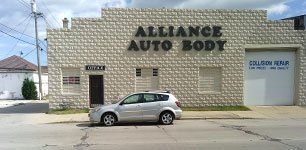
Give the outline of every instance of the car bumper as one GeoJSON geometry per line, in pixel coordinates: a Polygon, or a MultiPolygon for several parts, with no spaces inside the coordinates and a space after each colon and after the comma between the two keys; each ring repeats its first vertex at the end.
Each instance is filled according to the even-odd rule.
{"type": "Polygon", "coordinates": [[[89,120],[89,121],[93,123],[96,122],[100,122],[100,117],[98,113],[90,113],[88,114],[89,120]]]}
{"type": "Polygon", "coordinates": [[[181,119],[182,115],[182,110],[175,110],[174,114],[175,112],[175,119],[181,119]]]}

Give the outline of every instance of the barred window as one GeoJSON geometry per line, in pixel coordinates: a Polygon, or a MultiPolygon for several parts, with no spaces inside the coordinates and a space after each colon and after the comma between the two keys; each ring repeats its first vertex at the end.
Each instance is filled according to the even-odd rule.
{"type": "Polygon", "coordinates": [[[136,76],[141,76],[141,69],[136,69],[136,76]]]}
{"type": "Polygon", "coordinates": [[[153,76],[158,76],[158,69],[153,69],[153,76]]]}
{"type": "Polygon", "coordinates": [[[69,76],[67,77],[63,77],[63,84],[80,84],[80,77],[73,77],[69,76]]]}
{"type": "Polygon", "coordinates": [[[80,92],[80,73],[79,69],[72,69],[64,68],[66,69],[62,69],[62,86],[63,90],[62,90],[64,94],[76,94],[80,92]]]}

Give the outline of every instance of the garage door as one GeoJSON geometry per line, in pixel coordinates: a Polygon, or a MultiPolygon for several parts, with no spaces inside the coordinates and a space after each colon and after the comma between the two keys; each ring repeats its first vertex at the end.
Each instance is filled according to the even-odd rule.
{"type": "Polygon", "coordinates": [[[294,67],[295,57],[294,52],[290,51],[262,51],[258,52],[246,52],[245,67],[244,99],[244,104],[247,105],[293,105],[294,85],[294,67]]]}

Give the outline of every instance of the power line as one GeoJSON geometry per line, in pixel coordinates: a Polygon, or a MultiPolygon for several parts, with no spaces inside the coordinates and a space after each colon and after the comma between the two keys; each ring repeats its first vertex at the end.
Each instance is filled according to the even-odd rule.
{"type": "MultiPolygon", "coordinates": [[[[20,32],[16,30],[15,30],[19,25],[23,24],[26,20],[30,18],[30,13],[25,19],[20,22],[21,23],[16,24],[14,28],[11,28],[1,23],[0,24],[1,25],[11,30],[7,31],[7,33],[11,32],[12,30],[16,32],[20,32]]],[[[0,38],[2,36],[1,34],[0,38]]]]}
{"type": "Polygon", "coordinates": [[[1,23],[0,24],[1,25],[11,30],[7,32],[7,33],[11,31],[14,31],[28,37],[35,39],[35,38],[29,35],[23,33],[12,28],[5,25],[1,23]]]}
{"type": "Polygon", "coordinates": [[[46,4],[43,2],[45,1],[41,1],[44,6],[47,10],[51,16],[59,26],[60,27],[61,26],[59,22],[57,20],[52,13],[48,8],[46,4]]]}
{"type": "MultiPolygon", "coordinates": [[[[11,51],[9,51],[5,57],[9,55],[10,53],[10,52],[14,51],[16,47],[19,42],[19,40],[17,40],[15,45],[12,47],[11,51]]],[[[24,33],[26,30],[31,20],[29,20],[24,29],[22,33],[20,33],[20,38],[19,36],[20,40],[23,34],[24,36],[24,33]]]]}
{"type": "Polygon", "coordinates": [[[30,5],[26,3],[26,2],[22,0],[18,0],[19,3],[27,8],[30,8],[30,5]]]}
{"type": "Polygon", "coordinates": [[[30,44],[31,45],[35,45],[35,44],[25,41],[12,35],[1,30],[0,31],[1,32],[13,38],[23,42],[26,43],[30,44]]]}
{"type": "Polygon", "coordinates": [[[48,28],[50,28],[51,27],[47,20],[47,19],[43,14],[43,18],[45,22],[46,23],[48,28]]]}
{"type": "MultiPolygon", "coordinates": [[[[23,56],[21,57],[24,58],[31,53],[36,49],[36,47],[23,56]]],[[[42,50],[40,51],[45,51],[46,53],[46,51],[39,46],[39,48],[42,50]]],[[[42,42],[41,40],[39,44],[43,43],[42,42]]]]}
{"type": "Polygon", "coordinates": [[[31,53],[36,49],[36,47],[23,56],[21,57],[24,58],[31,53]]]}

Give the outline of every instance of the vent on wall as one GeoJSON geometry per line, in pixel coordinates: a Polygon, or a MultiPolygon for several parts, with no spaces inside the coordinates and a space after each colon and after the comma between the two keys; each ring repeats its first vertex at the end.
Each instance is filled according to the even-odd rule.
{"type": "Polygon", "coordinates": [[[158,90],[159,88],[159,82],[158,73],[158,69],[146,68],[137,68],[136,71],[136,79],[135,86],[136,84],[135,91],[139,92],[140,91],[145,91],[158,90]]]}
{"type": "Polygon", "coordinates": [[[219,67],[215,68],[211,67],[204,67],[199,69],[199,82],[198,89],[200,93],[212,93],[221,92],[221,85],[222,75],[221,68],[219,67]]]}

